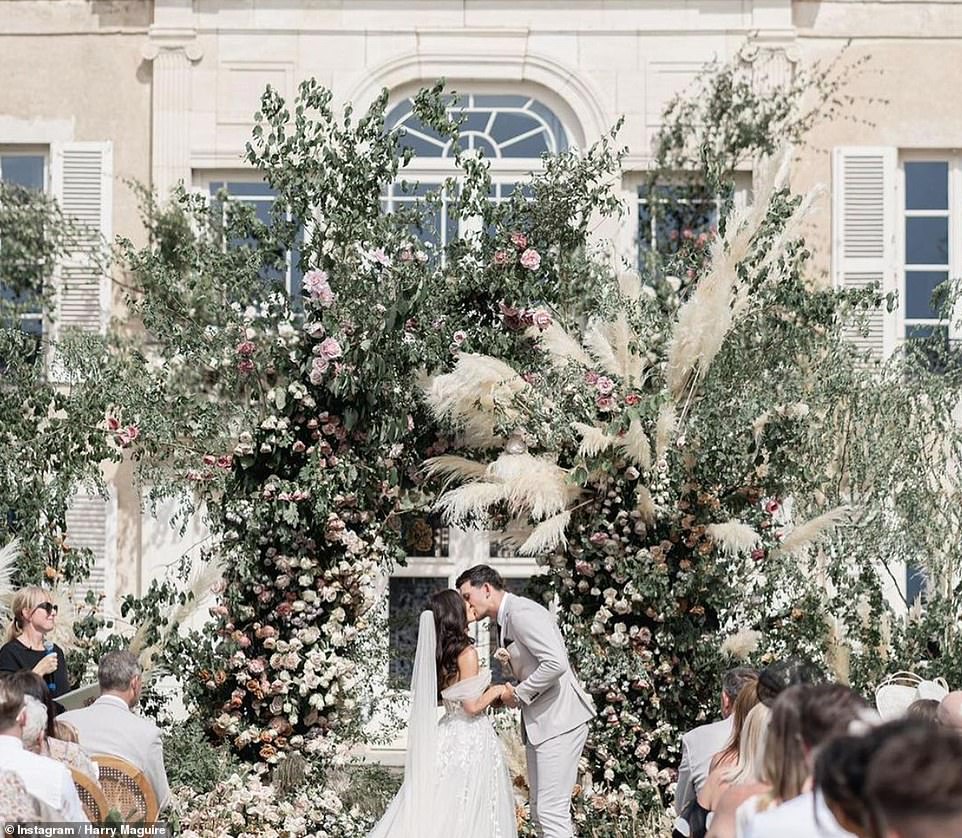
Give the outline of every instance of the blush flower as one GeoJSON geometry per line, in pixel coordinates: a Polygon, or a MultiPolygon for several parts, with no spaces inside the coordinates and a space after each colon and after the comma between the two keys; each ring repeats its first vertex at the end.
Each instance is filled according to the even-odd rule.
{"type": "Polygon", "coordinates": [[[342,350],[337,340],[332,337],[327,337],[320,345],[320,350],[319,354],[322,359],[331,360],[341,357],[342,350]]]}
{"type": "Polygon", "coordinates": [[[541,264],[541,257],[537,250],[529,248],[522,253],[519,261],[522,266],[528,270],[535,271],[539,269],[541,264]]]}
{"type": "Polygon", "coordinates": [[[238,371],[242,374],[248,374],[254,371],[254,362],[249,358],[244,358],[238,363],[237,367],[238,371]]]}
{"type": "Polygon", "coordinates": [[[515,232],[510,235],[510,240],[515,247],[519,250],[526,250],[528,241],[526,234],[522,232],[515,232]]]}
{"type": "Polygon", "coordinates": [[[314,270],[307,273],[304,278],[303,283],[311,298],[318,301],[321,305],[326,307],[331,305],[335,300],[335,296],[330,286],[328,274],[324,271],[320,270],[314,270]]]}
{"type": "Polygon", "coordinates": [[[543,331],[551,326],[552,320],[550,313],[542,309],[539,309],[532,314],[533,325],[537,327],[541,331],[543,331]]]}
{"type": "Polygon", "coordinates": [[[237,354],[243,357],[248,357],[254,354],[256,346],[251,340],[245,340],[237,345],[236,350],[237,354]]]}
{"type": "Polygon", "coordinates": [[[606,376],[602,376],[597,379],[595,386],[599,393],[604,396],[610,395],[614,391],[615,387],[613,380],[606,376]]]}
{"type": "Polygon", "coordinates": [[[502,267],[509,264],[511,260],[511,254],[505,250],[498,250],[494,253],[493,262],[497,266],[502,267]]]}

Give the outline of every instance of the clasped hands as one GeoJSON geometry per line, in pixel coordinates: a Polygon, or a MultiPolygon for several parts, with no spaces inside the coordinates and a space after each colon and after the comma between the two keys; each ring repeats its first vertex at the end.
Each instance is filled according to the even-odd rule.
{"type": "Polygon", "coordinates": [[[501,696],[500,694],[499,701],[505,706],[511,708],[517,708],[521,706],[513,685],[509,683],[502,685],[501,696]]]}

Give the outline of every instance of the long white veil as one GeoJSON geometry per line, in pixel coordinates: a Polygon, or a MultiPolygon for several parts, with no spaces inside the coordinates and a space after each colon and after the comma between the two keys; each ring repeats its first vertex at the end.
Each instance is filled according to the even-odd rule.
{"type": "Polygon", "coordinates": [[[426,826],[434,822],[431,813],[434,803],[434,786],[436,782],[437,743],[438,731],[436,649],[437,643],[434,615],[429,609],[420,614],[418,640],[411,682],[411,705],[408,729],[408,744],[405,764],[403,820],[403,838],[419,838],[426,835],[426,826]]]}

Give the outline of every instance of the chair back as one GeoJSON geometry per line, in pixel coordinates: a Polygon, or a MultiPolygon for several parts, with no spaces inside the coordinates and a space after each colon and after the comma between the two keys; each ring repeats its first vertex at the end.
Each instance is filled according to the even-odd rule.
{"type": "Polygon", "coordinates": [[[106,819],[111,807],[101,787],[90,777],[77,769],[71,767],[70,770],[73,781],[85,813],[90,822],[94,824],[103,823],[106,819]]]}
{"type": "Polygon", "coordinates": [[[92,755],[92,760],[99,766],[99,780],[110,809],[116,809],[125,823],[156,822],[159,807],[156,795],[148,779],[142,770],[125,759],[110,755],[92,755]]]}

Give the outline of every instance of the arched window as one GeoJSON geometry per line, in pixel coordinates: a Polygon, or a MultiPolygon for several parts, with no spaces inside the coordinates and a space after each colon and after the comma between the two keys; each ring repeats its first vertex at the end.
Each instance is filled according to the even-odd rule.
{"type": "MultiPolygon", "coordinates": [[[[450,116],[460,118],[460,143],[462,150],[477,150],[491,161],[492,188],[491,201],[498,201],[510,198],[529,173],[542,168],[542,155],[556,153],[569,149],[569,133],[560,118],[547,105],[530,96],[519,94],[470,93],[451,99],[447,107],[450,116]]],[[[443,181],[454,173],[453,144],[421,121],[414,113],[412,98],[404,98],[390,110],[385,122],[387,128],[404,127],[405,134],[401,141],[401,148],[411,148],[417,156],[402,172],[400,181],[390,186],[383,198],[384,210],[391,211],[415,203],[430,192],[438,192],[443,181]]],[[[421,236],[441,250],[459,234],[458,221],[449,211],[447,196],[442,196],[441,206],[436,209],[421,236]]]]}
{"type": "MultiPolygon", "coordinates": [[[[452,101],[448,107],[449,114],[462,117],[461,130],[461,148],[481,150],[487,158],[504,159],[539,159],[543,153],[555,153],[568,149],[568,136],[562,122],[547,106],[533,98],[521,95],[497,95],[469,94],[452,101]]],[[[421,122],[413,112],[413,100],[405,99],[393,108],[386,119],[388,127],[405,127],[406,135],[401,147],[411,147],[417,156],[423,158],[444,158],[452,155],[452,143],[421,122]]]]}

